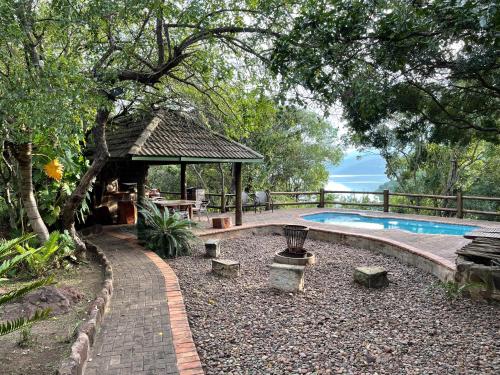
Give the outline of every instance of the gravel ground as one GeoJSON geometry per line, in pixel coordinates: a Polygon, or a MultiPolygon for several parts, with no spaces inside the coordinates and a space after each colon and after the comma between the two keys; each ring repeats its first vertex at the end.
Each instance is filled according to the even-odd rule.
{"type": "Polygon", "coordinates": [[[404,265],[395,259],[361,249],[319,241],[306,241],[306,248],[316,254],[318,263],[305,271],[305,292],[297,294],[279,293],[268,287],[269,268],[274,252],[285,248],[284,237],[268,235],[226,240],[222,242],[222,257],[240,261],[243,273],[236,279],[220,279],[210,273],[211,261],[203,257],[203,251],[200,246],[191,257],[181,257],[169,262],[179,277],[196,345],[207,374],[470,374],[500,374],[500,306],[460,298],[453,302],[449,300],[435,278],[413,267],[404,265]],[[353,267],[376,264],[389,270],[390,285],[382,290],[368,290],[352,282],[353,267]]]}

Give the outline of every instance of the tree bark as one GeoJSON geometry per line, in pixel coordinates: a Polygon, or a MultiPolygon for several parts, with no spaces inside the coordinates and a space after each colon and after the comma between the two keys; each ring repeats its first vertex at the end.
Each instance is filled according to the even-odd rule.
{"type": "Polygon", "coordinates": [[[33,231],[37,236],[41,242],[47,241],[49,237],[49,233],[47,228],[40,215],[33,190],[32,171],[32,143],[25,143],[18,145],[12,145],[13,153],[18,163],[19,169],[20,191],[21,199],[31,226],[33,231]]]}
{"type": "Polygon", "coordinates": [[[9,217],[9,223],[10,229],[15,230],[17,229],[17,213],[16,209],[12,200],[11,192],[10,183],[7,183],[4,188],[4,199],[7,206],[9,217]]]}
{"type": "Polygon", "coordinates": [[[75,228],[75,224],[76,212],[85,198],[87,193],[90,189],[91,185],[106,163],[109,157],[108,149],[105,137],[105,132],[109,114],[109,110],[105,108],[98,109],[96,117],[96,123],[92,131],[95,144],[94,158],[91,165],[79,182],[78,185],[66,202],[62,211],[62,222],[63,226],[69,233],[75,242],[76,246],[76,255],[80,257],[84,256],[86,248],[85,244],[79,237],[75,228]]]}
{"type": "Polygon", "coordinates": [[[11,186],[13,181],[16,177],[14,171],[12,160],[12,156],[10,150],[6,146],[5,142],[1,144],[0,151],[0,181],[4,186],[3,193],[3,197],[7,207],[9,218],[9,223],[10,229],[15,230],[17,229],[17,218],[18,216],[16,207],[12,199],[11,186]]]}

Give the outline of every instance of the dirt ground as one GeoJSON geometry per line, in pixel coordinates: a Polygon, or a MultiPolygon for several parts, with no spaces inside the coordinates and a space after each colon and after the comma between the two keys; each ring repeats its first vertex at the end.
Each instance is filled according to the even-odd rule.
{"type": "Polygon", "coordinates": [[[36,323],[31,329],[31,334],[28,341],[25,345],[20,344],[22,334],[18,331],[0,338],[0,375],[25,375],[30,374],[45,375],[54,374],[63,359],[69,355],[71,346],[74,341],[77,328],[86,316],[86,311],[91,300],[93,300],[102,286],[103,278],[103,270],[100,264],[90,259],[88,264],[82,264],[75,268],[68,271],[56,271],[57,288],[67,286],[74,288],[85,296],[80,302],[73,306],[69,313],[53,317],[41,322],[36,323]]]}

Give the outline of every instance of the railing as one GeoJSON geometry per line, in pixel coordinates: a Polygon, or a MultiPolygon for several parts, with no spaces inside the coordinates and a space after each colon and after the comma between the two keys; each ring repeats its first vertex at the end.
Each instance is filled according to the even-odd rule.
{"type": "MultiPolygon", "coordinates": [[[[331,205],[367,207],[381,208],[385,212],[390,212],[391,208],[410,209],[415,210],[417,214],[423,211],[431,211],[451,214],[458,218],[463,218],[465,214],[483,215],[487,216],[500,217],[500,211],[488,211],[472,209],[468,209],[464,207],[464,201],[473,201],[496,202],[500,205],[500,197],[473,196],[465,195],[458,191],[456,195],[440,195],[392,192],[385,190],[376,192],[327,190],[321,189],[318,191],[274,192],[267,190],[266,192],[272,199],[265,205],[266,209],[282,206],[304,206],[313,205],[321,208],[331,205]],[[382,196],[379,202],[349,202],[332,199],[331,194],[342,194],[382,196]],[[391,202],[391,197],[401,197],[410,199],[410,204],[404,204],[400,202],[395,203],[391,202]],[[272,197],[287,196],[295,199],[295,201],[286,201],[282,202],[273,200],[272,197]],[[454,207],[444,207],[439,205],[438,201],[446,202],[446,206],[450,200],[454,207]],[[430,200],[434,203],[431,205],[421,205],[420,202],[424,199],[430,200]],[[301,200],[300,197],[310,197],[315,196],[309,200],[301,200]]],[[[227,198],[234,198],[235,194],[210,193],[206,194],[207,198],[213,198],[221,200],[219,205],[211,203],[208,207],[223,212],[236,207],[227,203],[227,198]]],[[[166,195],[180,196],[180,192],[160,192],[166,195]]]]}

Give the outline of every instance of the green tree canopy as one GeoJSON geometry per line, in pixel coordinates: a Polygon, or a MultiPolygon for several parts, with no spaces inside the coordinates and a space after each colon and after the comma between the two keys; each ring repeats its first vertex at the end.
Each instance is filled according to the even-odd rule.
{"type": "Polygon", "coordinates": [[[380,126],[387,126],[403,141],[417,129],[425,129],[430,139],[437,142],[455,142],[476,137],[498,141],[500,130],[500,82],[498,48],[498,27],[500,19],[500,9],[495,1],[462,1],[448,0],[426,1],[307,1],[303,3],[289,34],[278,41],[273,57],[273,69],[283,80],[285,90],[300,84],[322,102],[328,104],[341,103],[349,126],[361,142],[381,148],[386,140],[380,126]]]}

